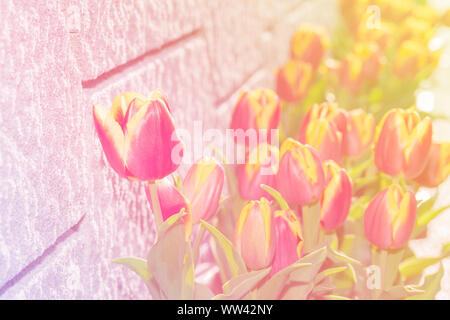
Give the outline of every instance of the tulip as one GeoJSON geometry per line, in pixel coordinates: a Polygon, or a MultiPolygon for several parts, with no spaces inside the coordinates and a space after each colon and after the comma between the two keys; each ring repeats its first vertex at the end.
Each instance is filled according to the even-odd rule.
{"type": "Polygon", "coordinates": [[[276,239],[274,236],[274,231],[273,214],[269,203],[266,198],[262,198],[258,201],[250,201],[241,211],[236,227],[236,246],[248,268],[252,270],[258,270],[269,267],[273,261],[276,243],[276,239]]]}
{"type": "Polygon", "coordinates": [[[334,230],[341,226],[345,221],[348,215],[350,208],[352,196],[352,182],[346,171],[338,166],[334,161],[330,160],[323,163],[325,176],[325,180],[327,184],[325,188],[321,199],[320,218],[321,225],[325,230],[330,231],[334,230]]]}
{"type": "Polygon", "coordinates": [[[378,193],[375,197],[369,204],[364,213],[364,228],[366,236],[371,243],[382,249],[395,249],[403,247],[408,241],[414,229],[416,218],[417,204],[414,195],[411,191],[404,191],[398,184],[394,184],[378,193]]]}
{"type": "Polygon", "coordinates": [[[447,179],[450,173],[450,143],[433,143],[430,149],[428,160],[423,171],[415,180],[417,182],[421,185],[426,187],[433,188],[438,186],[447,179]]]}
{"type": "Polygon", "coordinates": [[[423,45],[420,41],[409,40],[402,43],[395,53],[392,64],[392,72],[400,78],[409,78],[414,77],[428,65],[432,65],[434,60],[433,56],[427,47],[423,45]]]}
{"type": "Polygon", "coordinates": [[[192,220],[194,224],[201,220],[209,220],[216,212],[219,204],[224,182],[224,171],[221,165],[217,163],[214,159],[202,159],[192,166],[189,170],[183,182],[183,188],[184,194],[191,204],[192,220]]]}
{"type": "Polygon", "coordinates": [[[322,161],[331,159],[337,162],[341,162],[342,152],[343,134],[346,130],[347,114],[343,109],[338,108],[336,104],[328,103],[324,103],[322,104],[313,106],[304,117],[300,130],[299,137],[299,141],[305,144],[309,144],[316,149],[322,161]]]}
{"type": "Polygon", "coordinates": [[[182,143],[174,133],[175,129],[172,116],[169,111],[167,101],[159,91],[153,91],[149,99],[138,94],[129,92],[115,97],[110,112],[100,105],[94,105],[93,109],[94,123],[106,157],[111,166],[120,176],[135,180],[141,180],[152,181],[166,177],[178,168],[180,161],[172,158],[172,150],[178,150],[178,156],[182,158],[183,150],[182,143]]]}
{"type": "Polygon", "coordinates": [[[374,150],[374,160],[378,170],[392,176],[395,176],[401,173],[408,179],[412,179],[418,176],[425,167],[426,162],[431,145],[432,133],[432,124],[431,119],[427,117],[421,121],[418,113],[410,109],[406,110],[402,109],[393,109],[386,114],[381,122],[377,127],[374,150]]]}
{"type": "Polygon", "coordinates": [[[300,102],[306,95],[311,84],[313,75],[312,70],[312,66],[308,63],[292,60],[290,60],[279,69],[278,68],[276,79],[276,91],[280,97],[282,99],[287,102],[300,102]]]}
{"type": "Polygon", "coordinates": [[[233,112],[230,128],[236,130],[241,129],[245,131],[250,129],[259,130],[267,130],[267,136],[263,137],[265,140],[270,142],[270,130],[277,129],[280,121],[281,108],[279,99],[275,92],[269,89],[256,89],[241,93],[233,112]]]}
{"type": "Polygon", "coordinates": [[[276,178],[277,189],[288,202],[300,205],[300,206],[310,204],[318,200],[320,197],[324,188],[324,174],[320,158],[315,150],[310,146],[302,144],[294,139],[289,138],[284,141],[281,147],[280,154],[280,160],[279,169],[276,178]]]}
{"type": "Polygon", "coordinates": [[[375,132],[375,128],[376,124],[374,116],[365,112],[364,110],[360,109],[355,109],[348,112],[347,122],[347,126],[343,141],[343,151],[346,156],[351,157],[357,157],[361,155],[370,145],[372,143],[375,132]]]}
{"type": "Polygon", "coordinates": [[[371,43],[370,44],[364,43],[358,43],[353,50],[341,64],[337,71],[340,84],[345,87],[353,93],[357,93],[364,82],[372,82],[376,80],[381,69],[382,63],[381,55],[377,46],[371,43]]]}
{"type": "Polygon", "coordinates": [[[291,59],[297,60],[309,63],[315,69],[318,67],[324,56],[326,52],[326,48],[328,47],[328,41],[324,30],[320,28],[316,27],[306,26],[301,26],[296,32],[293,37],[291,41],[291,59]]]}
{"type": "MultiPolygon", "coordinates": [[[[187,199],[183,196],[177,188],[166,178],[161,180],[156,183],[156,188],[163,221],[167,220],[172,215],[180,213],[181,210],[184,209],[189,213],[188,203],[187,199]]],[[[153,212],[155,211],[150,192],[150,185],[147,185],[145,189],[148,201],[153,212]]]]}
{"type": "Polygon", "coordinates": [[[277,272],[294,263],[302,256],[302,238],[300,222],[294,213],[288,210],[289,211],[279,211],[275,212],[274,224],[275,228],[276,245],[274,257],[272,264],[271,275],[277,274],[277,272]]]}
{"type": "Polygon", "coordinates": [[[345,23],[347,24],[350,31],[354,34],[356,34],[358,25],[362,23],[366,24],[366,21],[362,21],[361,17],[363,17],[368,6],[369,5],[368,0],[339,0],[339,8],[341,13],[344,18],[345,23]]]}
{"type": "Polygon", "coordinates": [[[271,198],[271,196],[264,190],[260,187],[262,183],[271,187],[275,187],[275,176],[278,170],[279,154],[279,150],[274,146],[267,144],[260,144],[249,153],[246,163],[237,167],[238,187],[241,198],[249,200],[256,200],[262,197],[271,198]]]}

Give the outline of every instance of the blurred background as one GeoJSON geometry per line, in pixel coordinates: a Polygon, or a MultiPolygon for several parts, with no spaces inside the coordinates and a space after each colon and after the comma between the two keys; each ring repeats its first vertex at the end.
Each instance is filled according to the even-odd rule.
{"type": "MultiPolygon", "coordinates": [[[[121,256],[144,256],[155,238],[153,219],[142,185],[119,178],[108,165],[95,132],[92,116],[92,104],[99,103],[109,107],[114,95],[126,91],[148,92],[159,87],[167,94],[177,126],[192,131],[194,120],[202,121],[205,128],[227,129],[235,100],[242,90],[259,87],[275,88],[275,70],[288,59],[291,36],[304,23],[323,27],[329,35],[333,52],[345,58],[349,45],[350,19],[341,15],[342,3],[349,2],[351,12],[353,1],[323,0],[137,0],[129,1],[107,0],[94,1],[50,0],[43,3],[31,3],[25,0],[4,0],[0,9],[0,250],[0,299],[145,299],[150,297],[141,280],[126,269],[111,263],[111,259],[121,256]]],[[[420,45],[440,54],[440,58],[425,64],[413,82],[399,80],[394,84],[380,81],[387,90],[371,90],[366,97],[392,107],[400,101],[405,107],[415,103],[420,111],[434,117],[434,139],[450,142],[450,77],[450,28],[440,25],[430,37],[412,20],[400,19],[395,27],[406,31],[417,31],[420,45]],[[391,85],[405,85],[406,100],[386,94],[391,85]]],[[[450,211],[446,211],[430,223],[427,238],[411,243],[419,257],[439,255],[442,245],[450,242],[450,211]]],[[[355,107],[364,102],[355,100],[342,81],[333,85],[333,95],[340,103],[355,107]]],[[[437,299],[450,299],[450,258],[444,261],[445,273],[437,299]]],[[[449,203],[450,179],[439,187],[438,207],[449,203]]],[[[450,7],[450,0],[429,0],[428,4],[442,14],[450,7]]],[[[401,8],[405,3],[416,2],[420,6],[427,1],[393,0],[386,2],[401,8]]],[[[378,18],[381,23],[392,12],[381,7],[378,18]]],[[[423,190],[423,198],[428,197],[431,191],[423,190]]],[[[426,16],[426,11],[415,12],[426,16]]]]}

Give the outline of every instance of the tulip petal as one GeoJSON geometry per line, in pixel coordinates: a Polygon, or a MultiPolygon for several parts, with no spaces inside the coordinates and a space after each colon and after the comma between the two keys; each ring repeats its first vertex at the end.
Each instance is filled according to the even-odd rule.
{"type": "Polygon", "coordinates": [[[140,108],[127,124],[127,133],[125,141],[125,157],[127,167],[134,176],[141,180],[155,180],[163,178],[176,170],[180,164],[183,151],[181,142],[176,135],[173,120],[163,101],[158,99],[149,102],[144,106],[140,108]],[[173,149],[181,151],[179,155],[172,155],[173,149]]]}
{"type": "Polygon", "coordinates": [[[113,169],[120,175],[124,177],[128,177],[129,173],[125,167],[123,159],[123,155],[125,140],[123,132],[121,127],[102,105],[94,105],[93,110],[94,121],[95,127],[107,159],[113,169]]]}

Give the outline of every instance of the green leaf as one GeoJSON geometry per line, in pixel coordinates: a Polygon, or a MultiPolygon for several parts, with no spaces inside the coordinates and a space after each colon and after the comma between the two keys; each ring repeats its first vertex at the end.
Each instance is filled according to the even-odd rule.
{"type": "MultiPolygon", "coordinates": [[[[311,278],[311,271],[312,263],[303,263],[297,262],[285,268],[277,273],[271,278],[261,286],[257,293],[258,299],[263,300],[274,300],[283,298],[283,290],[292,282],[297,282],[295,279],[295,274],[300,272],[304,272],[308,278],[311,278]]],[[[306,295],[302,296],[298,296],[297,299],[305,299],[306,295]]],[[[308,282],[296,283],[300,285],[304,284],[308,284],[308,282]]]]}
{"type": "Polygon", "coordinates": [[[150,250],[148,254],[147,261],[149,271],[153,276],[159,287],[164,294],[165,298],[170,299],[192,299],[194,295],[194,266],[192,256],[192,250],[189,243],[186,238],[185,225],[180,218],[169,221],[170,217],[162,226],[157,242],[150,250]],[[168,225],[164,225],[167,221],[168,225]]]}
{"type": "Polygon", "coordinates": [[[436,217],[441,213],[446,210],[450,208],[450,205],[448,205],[437,209],[428,211],[420,216],[418,217],[417,224],[415,224],[419,227],[422,227],[427,225],[430,221],[436,217]]]}
{"type": "Polygon", "coordinates": [[[432,265],[437,263],[450,255],[450,244],[444,245],[441,253],[439,257],[419,258],[413,256],[406,259],[402,262],[399,267],[399,271],[402,277],[402,279],[407,280],[419,275],[428,267],[432,265]]]}
{"type": "Polygon", "coordinates": [[[440,291],[441,287],[440,283],[442,278],[444,274],[444,269],[442,263],[440,265],[439,271],[434,274],[425,277],[425,281],[423,285],[421,287],[424,291],[424,293],[416,295],[409,297],[406,298],[406,300],[430,300],[435,299],[436,294],[440,291]]]}
{"type": "Polygon", "coordinates": [[[348,268],[347,266],[344,266],[340,267],[335,267],[326,269],[318,274],[315,279],[315,282],[316,284],[321,282],[322,281],[327,277],[333,275],[346,271],[348,268]]]}
{"type": "Polygon", "coordinates": [[[240,274],[246,273],[247,271],[245,264],[242,258],[236,250],[230,240],[227,239],[221,232],[211,225],[202,219],[200,222],[202,227],[204,227],[211,235],[215,242],[217,248],[220,253],[225,257],[226,261],[225,270],[221,270],[224,272],[226,279],[230,279],[240,274]]]}
{"type": "Polygon", "coordinates": [[[147,262],[145,259],[133,257],[124,257],[122,258],[118,258],[111,261],[114,263],[120,264],[124,266],[125,266],[136,273],[137,274],[145,281],[150,281],[152,278],[152,276],[148,269],[147,262]]]}
{"type": "Polygon", "coordinates": [[[237,300],[241,299],[245,296],[251,291],[255,289],[258,284],[270,273],[271,268],[267,268],[262,270],[254,271],[236,276],[228,281],[223,285],[223,294],[218,295],[213,299],[218,300],[237,300]]]}
{"type": "Polygon", "coordinates": [[[278,203],[281,209],[284,210],[288,210],[290,209],[287,202],[278,191],[265,184],[261,184],[261,188],[268,192],[278,203]]]}

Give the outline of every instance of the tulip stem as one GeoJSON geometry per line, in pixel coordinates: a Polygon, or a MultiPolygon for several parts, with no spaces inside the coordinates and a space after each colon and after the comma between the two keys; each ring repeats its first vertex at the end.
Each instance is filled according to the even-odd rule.
{"type": "Polygon", "coordinates": [[[160,229],[158,228],[162,225],[163,221],[161,209],[158,195],[157,191],[156,182],[150,182],[149,184],[149,188],[152,204],[153,211],[157,228],[158,231],[160,229]]]}
{"type": "Polygon", "coordinates": [[[304,246],[305,252],[312,250],[317,243],[320,226],[320,206],[317,204],[316,204],[303,208],[303,220],[304,246]]]}

